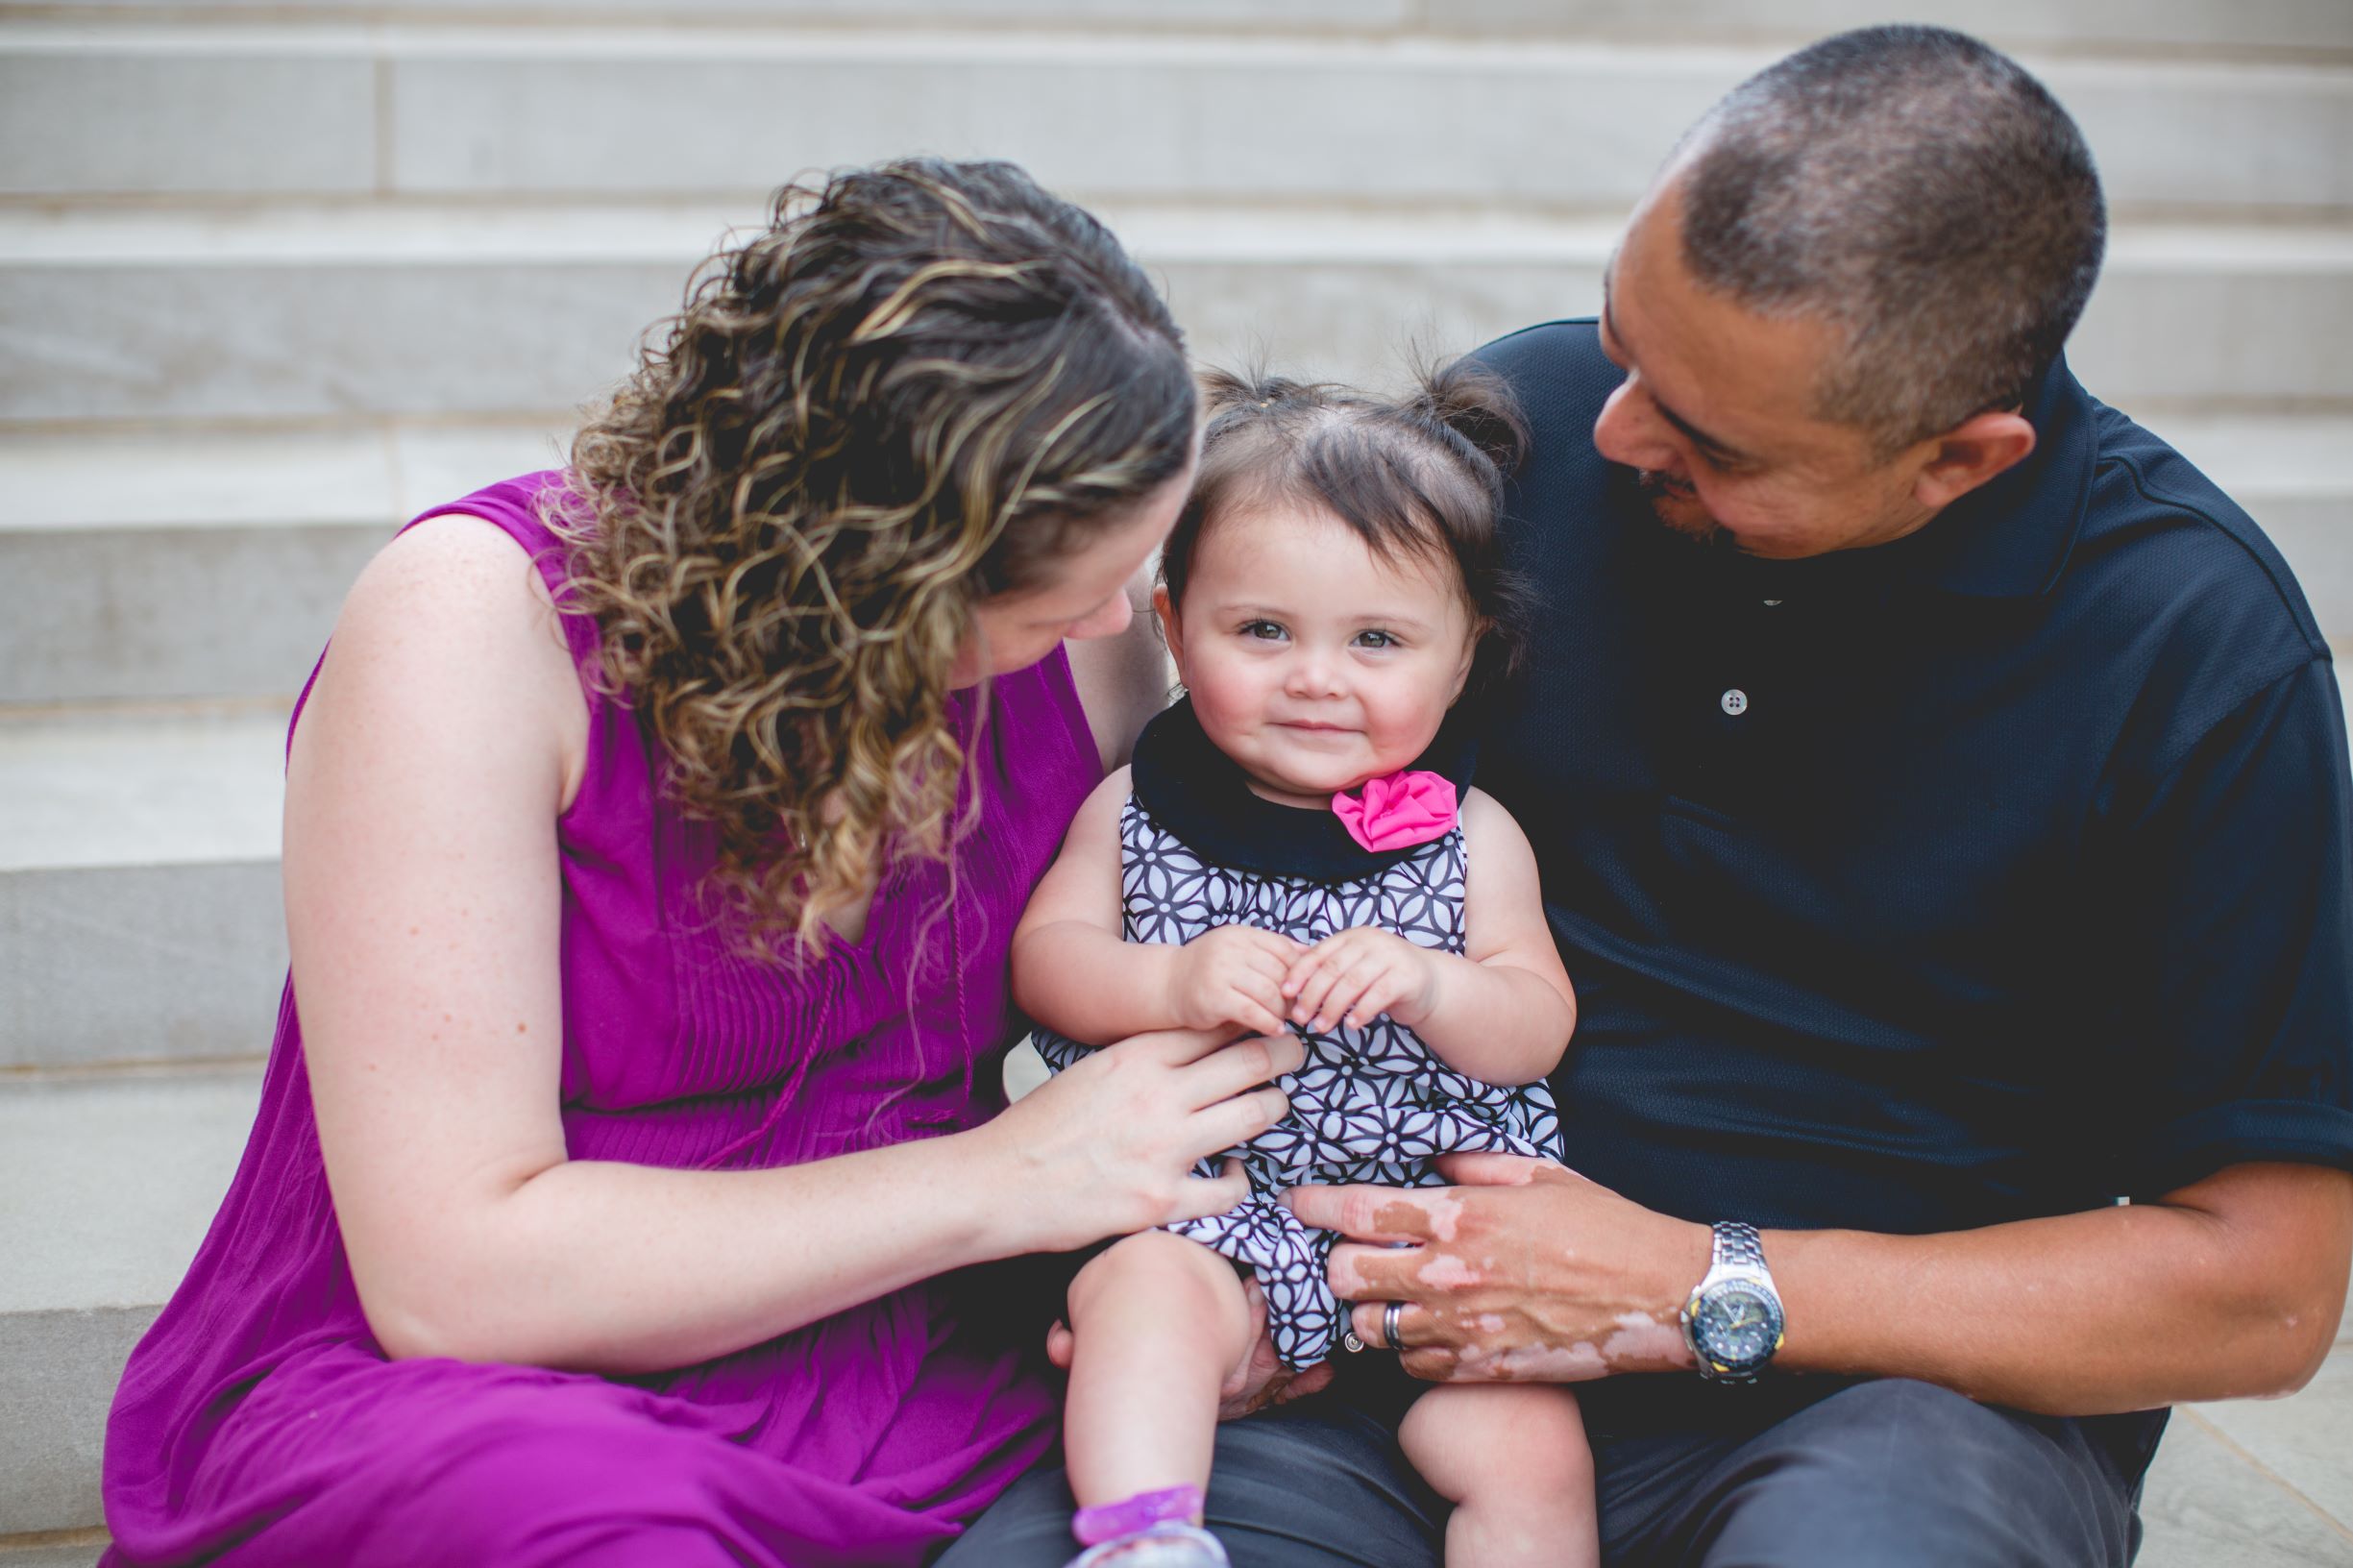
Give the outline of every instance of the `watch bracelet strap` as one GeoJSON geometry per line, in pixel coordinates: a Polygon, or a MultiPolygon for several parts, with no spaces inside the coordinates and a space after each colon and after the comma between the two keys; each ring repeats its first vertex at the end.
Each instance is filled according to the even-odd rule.
{"type": "Polygon", "coordinates": [[[1764,1271],[1766,1267],[1759,1231],[1753,1226],[1740,1221],[1718,1221],[1713,1228],[1712,1264],[1714,1268],[1731,1267],[1764,1271]]]}

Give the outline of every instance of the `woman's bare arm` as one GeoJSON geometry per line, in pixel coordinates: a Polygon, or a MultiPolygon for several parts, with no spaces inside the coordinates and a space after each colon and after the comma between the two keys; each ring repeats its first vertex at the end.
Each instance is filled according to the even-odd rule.
{"type": "Polygon", "coordinates": [[[295,982],[326,1167],[364,1308],[386,1351],[633,1372],[680,1365],[744,1347],[952,1266],[1022,1251],[1067,1247],[1179,1215],[1216,1213],[1241,1196],[1236,1182],[1189,1179],[1191,1163],[1270,1126],[1283,1108],[1279,1091],[1250,1086],[1293,1064],[1286,1041],[1246,1041],[1218,1051],[1206,1036],[1156,1035],[1096,1054],[983,1129],[773,1171],[704,1173],[568,1160],[558,1110],[562,1014],[556,821],[580,773],[586,710],[544,590],[521,549],[485,523],[455,518],[425,524],[386,550],[354,590],[297,736],[289,768],[284,871],[295,982]]]}
{"type": "Polygon", "coordinates": [[[1014,937],[1011,980],[1017,1007],[1043,1026],[1084,1043],[1098,1043],[1135,1033],[1138,1017],[1154,1017],[1153,1027],[1165,1025],[1170,979],[1183,949],[1172,945],[1125,943],[1119,903],[1120,851],[1118,821],[1130,786],[1125,767],[1115,770],[1092,792],[1071,822],[1056,859],[1032,896],[1014,937]]]}

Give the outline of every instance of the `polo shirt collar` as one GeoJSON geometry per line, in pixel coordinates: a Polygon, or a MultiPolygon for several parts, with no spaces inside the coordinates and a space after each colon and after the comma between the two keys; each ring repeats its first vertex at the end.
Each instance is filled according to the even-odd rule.
{"type": "Polygon", "coordinates": [[[2073,546],[2091,494],[2097,455],[2095,404],[2061,357],[2038,380],[2025,400],[2025,413],[2038,433],[2036,449],[2024,461],[1948,507],[1915,536],[1916,548],[1890,547],[1910,557],[1918,581],[1947,593],[1981,599],[2018,599],[2045,595],[2056,584],[2073,546]]]}

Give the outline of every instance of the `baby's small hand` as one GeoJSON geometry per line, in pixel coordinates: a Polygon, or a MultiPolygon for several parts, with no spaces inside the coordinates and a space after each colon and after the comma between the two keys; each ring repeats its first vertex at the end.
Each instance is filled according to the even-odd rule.
{"type": "Polygon", "coordinates": [[[1316,1033],[1330,1029],[1336,1021],[1358,1028],[1385,1012],[1409,1028],[1418,1027],[1434,1009],[1440,976],[1435,953],[1380,928],[1351,928],[1327,938],[1302,952],[1289,967],[1281,987],[1291,1019],[1316,1033]]]}
{"type": "Polygon", "coordinates": [[[1203,933],[1182,947],[1171,981],[1169,1003],[1177,1026],[1205,1029],[1231,1023],[1273,1036],[1286,1033],[1282,983],[1285,972],[1303,950],[1297,943],[1274,933],[1248,926],[1221,926],[1203,933]]]}

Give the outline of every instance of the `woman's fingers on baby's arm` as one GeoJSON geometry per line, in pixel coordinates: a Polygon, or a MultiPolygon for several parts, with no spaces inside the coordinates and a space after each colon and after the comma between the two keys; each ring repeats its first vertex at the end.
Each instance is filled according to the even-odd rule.
{"type": "Polygon", "coordinates": [[[1205,1156],[1240,1145],[1274,1126],[1288,1109],[1287,1098],[1279,1088],[1264,1086],[1202,1108],[1195,1115],[1192,1141],[1205,1156]]]}
{"type": "Polygon", "coordinates": [[[1296,1070],[1305,1062],[1305,1046],[1286,1028],[1238,1040],[1186,1068],[1184,1090],[1187,1101],[1195,1110],[1207,1108],[1271,1082],[1280,1075],[1296,1070]]]}

